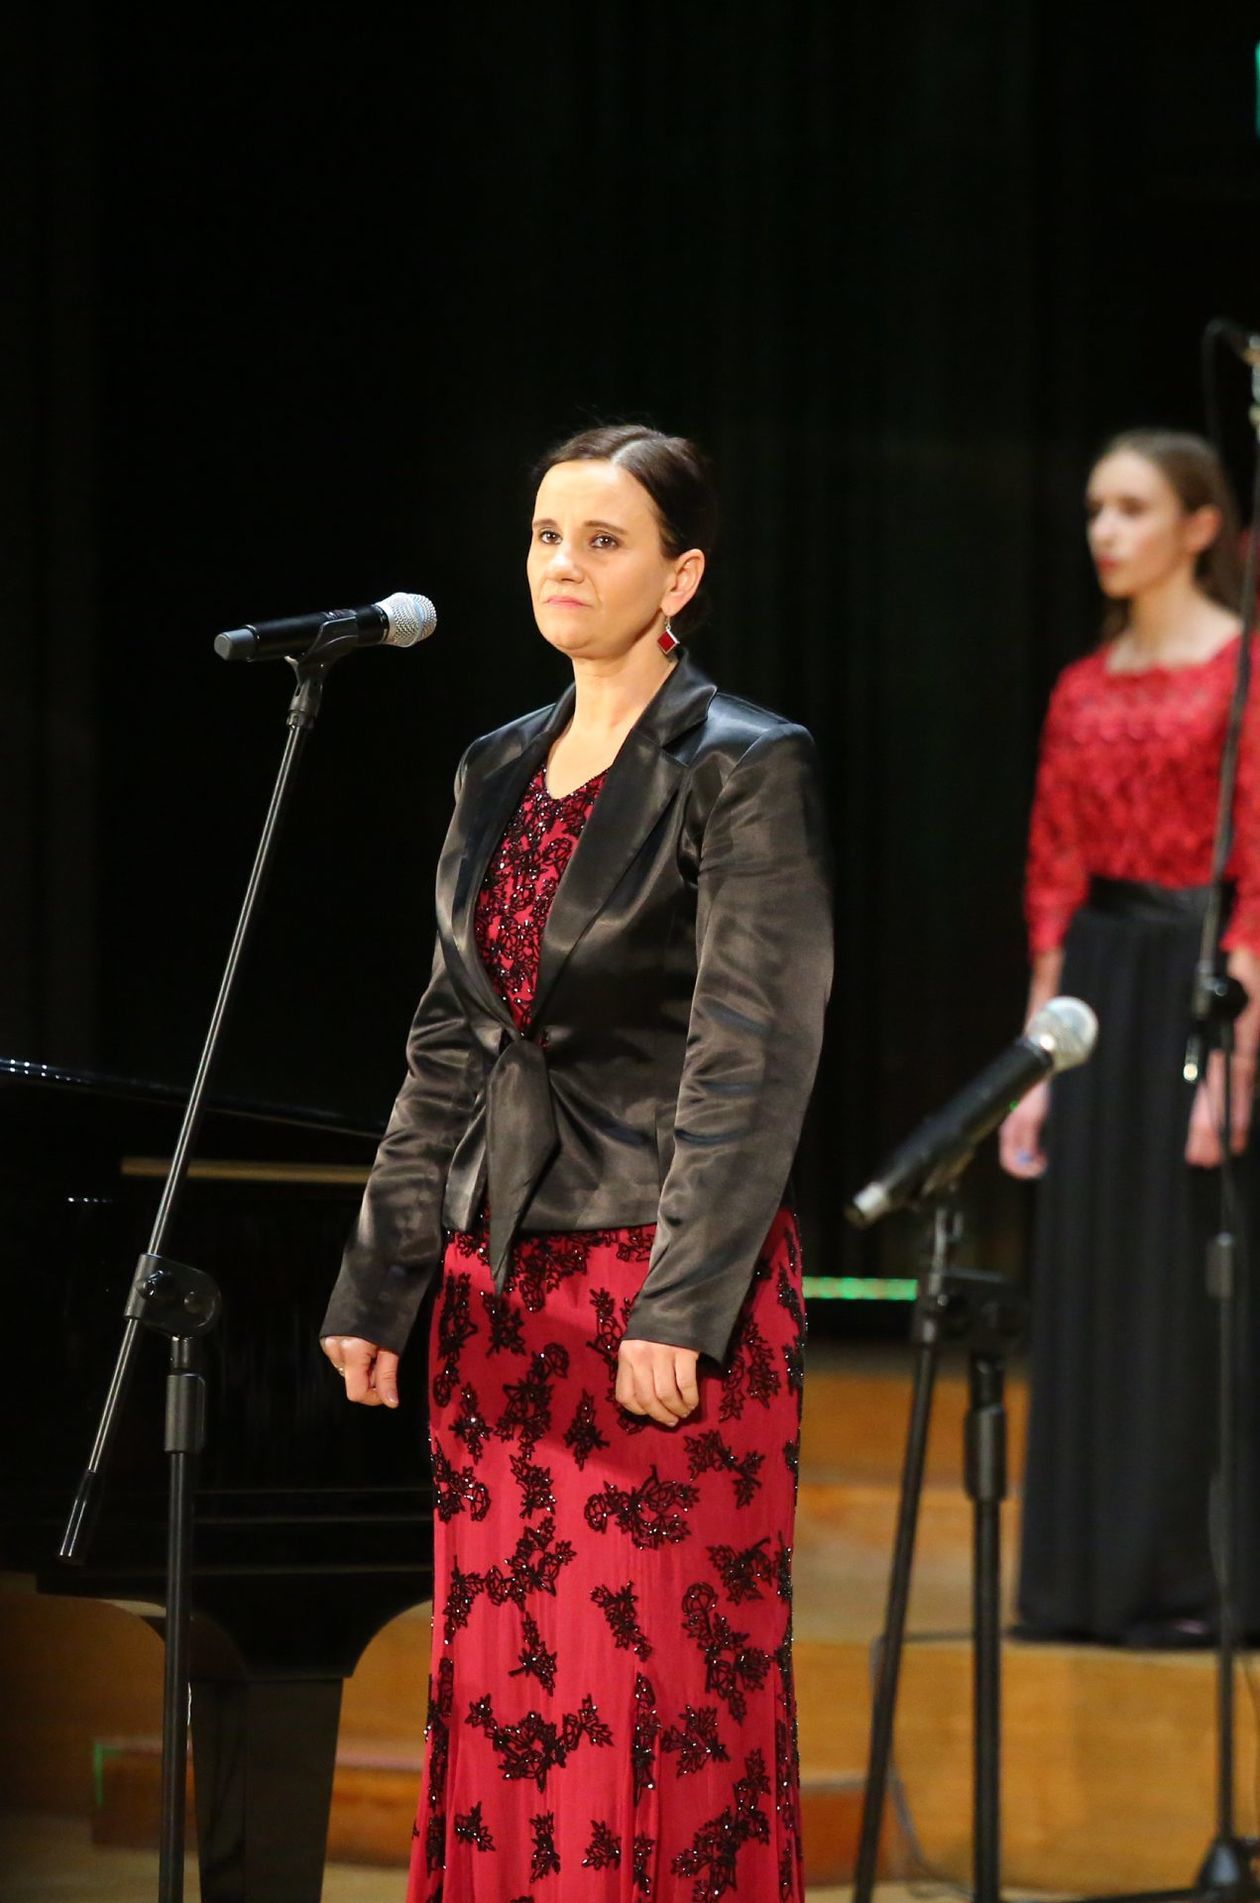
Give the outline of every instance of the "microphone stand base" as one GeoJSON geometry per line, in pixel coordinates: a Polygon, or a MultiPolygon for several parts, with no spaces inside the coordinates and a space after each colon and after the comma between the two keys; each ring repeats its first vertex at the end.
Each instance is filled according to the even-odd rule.
{"type": "Polygon", "coordinates": [[[1242,1897],[1253,1897],[1259,1894],[1253,1870],[1254,1845],[1251,1841],[1228,1835],[1221,1835],[1213,1842],[1199,1870],[1197,1882],[1200,1891],[1242,1897]]]}

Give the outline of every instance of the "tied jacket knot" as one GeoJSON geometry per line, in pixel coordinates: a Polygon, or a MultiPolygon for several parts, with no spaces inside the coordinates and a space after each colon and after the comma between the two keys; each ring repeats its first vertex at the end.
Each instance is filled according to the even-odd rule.
{"type": "Polygon", "coordinates": [[[543,1048],[526,1032],[510,1035],[504,1031],[502,1048],[486,1080],[486,1135],[490,1257],[496,1289],[501,1293],[508,1270],[511,1245],[528,1203],[560,1141],[543,1048]]]}
{"type": "Polygon", "coordinates": [[[473,742],[457,771],[455,810],[436,876],[437,938],[430,981],[410,1029],[407,1075],[378,1153],[321,1333],[360,1336],[399,1351],[442,1258],[446,1230],[471,1230],[488,1202],[492,1267],[502,1289],[514,1235],[657,1225],[650,1264],[629,1316],[626,1336],[694,1348],[721,1360],[771,1222],[784,1196],[817,1061],[832,969],[824,818],[816,751],[805,729],[719,691],[682,655],[615,758],[556,891],[543,935],[532,1021],[523,1035],[492,985],[475,941],[475,905],[489,862],[529,783],[571,715],[573,688],[554,705],[473,742]]]}

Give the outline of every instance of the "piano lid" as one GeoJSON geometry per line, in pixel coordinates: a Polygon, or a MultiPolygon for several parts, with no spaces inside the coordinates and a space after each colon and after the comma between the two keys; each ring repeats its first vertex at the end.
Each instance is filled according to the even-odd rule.
{"type": "MultiPolygon", "coordinates": [[[[124,1102],[182,1110],[192,1085],[178,1086],[46,1064],[37,1061],[0,1056],[0,1091],[38,1087],[124,1102]]],[[[207,1110],[258,1122],[327,1130],[351,1138],[378,1140],[381,1127],[370,1128],[361,1120],[328,1109],[267,1103],[228,1096],[212,1096],[208,1101],[207,1110]]]]}
{"type": "MultiPolygon", "coordinates": [[[[215,1275],[225,1297],[222,1325],[206,1340],[209,1432],[199,1480],[195,1602],[252,1655],[261,1656],[292,1614],[317,1589],[357,1644],[369,1627],[428,1594],[431,1491],[427,1467],[423,1327],[408,1349],[398,1412],[353,1408],[319,1348],[318,1327],[378,1135],[328,1110],[217,1099],[207,1105],[169,1252],[215,1275]]],[[[0,1481],[0,1566],[35,1574],[45,1589],[151,1599],[163,1565],[167,1475],[161,1449],[167,1350],[158,1337],[146,1338],[122,1419],[99,1531],[83,1571],[66,1570],[53,1557],[122,1335],[122,1309],[138,1252],[144,1246],[186,1098],[171,1086],[0,1058],[0,1296],[16,1338],[39,1349],[14,1363],[0,1389],[0,1442],[8,1455],[0,1481]]]]}

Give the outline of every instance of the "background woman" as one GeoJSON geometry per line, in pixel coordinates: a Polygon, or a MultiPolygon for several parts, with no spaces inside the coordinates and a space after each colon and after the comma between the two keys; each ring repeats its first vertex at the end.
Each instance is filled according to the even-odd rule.
{"type": "Polygon", "coordinates": [[[831,958],[823,831],[814,749],[803,729],[717,692],[679,648],[712,545],[714,507],[700,457],[687,441],[626,425],[576,436],[545,459],[538,484],[527,571],[539,631],[573,662],[574,683],[557,704],[472,743],[458,770],[454,816],[438,870],[434,972],[412,1027],[408,1069],[322,1331],[352,1401],[394,1403],[399,1355],[427,1284],[441,1270],[430,1339],[431,1433],[436,1512],[434,1668],[410,1897],[519,1900],[554,1875],[565,1898],[634,1899],[706,1892],[796,1898],[802,1894],[790,1650],[790,1555],[802,1377],[800,1253],[785,1189],[818,1052],[831,958]]]}
{"type": "MultiPolygon", "coordinates": [[[[1089,545],[1109,607],[1102,645],[1059,677],[1045,722],[1030,837],[1026,897],[1032,959],[1029,1013],[1058,991],[1083,996],[1100,1016],[1099,1044],[1089,1065],[1031,1093],[1002,1126],[1001,1160],[1015,1176],[1040,1177],[1035,1243],[1030,1442],[1024,1496],[1020,1617],[1027,1632],[1142,1643],[1191,1643],[1209,1637],[1214,1595],[1209,1546],[1208,1488],[1215,1457],[1215,1315],[1205,1287],[1205,1244],[1217,1221],[1220,1106],[1220,1055],[1198,1089],[1182,1081],[1191,985],[1210,870],[1221,757],[1239,638],[1236,522],[1224,475],[1209,445],[1193,435],[1141,430],[1115,438],[1090,473],[1087,496],[1089,545]]],[[[1244,741],[1231,869],[1237,893],[1224,945],[1252,1001],[1237,1026],[1232,1149],[1247,1146],[1260,1020],[1260,812],[1252,708],[1244,741]]],[[[1260,1630],[1254,1562],[1244,1568],[1244,1625],[1260,1630]]],[[[1256,1543],[1254,1522],[1245,1528],[1249,1561],[1256,1543]]]]}

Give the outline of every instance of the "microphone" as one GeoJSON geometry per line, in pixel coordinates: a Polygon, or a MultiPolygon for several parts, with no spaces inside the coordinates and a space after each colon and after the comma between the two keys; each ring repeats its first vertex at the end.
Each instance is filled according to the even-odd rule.
{"type": "Polygon", "coordinates": [[[1039,1080],[1083,1063],[1092,1053],[1098,1030],[1096,1015],[1085,1002],[1068,996],[1050,1000],[1033,1017],[1022,1036],[956,1095],[944,1109],[927,1119],[895,1150],[876,1177],[854,1196],[844,1213],[855,1227],[865,1228],[950,1179],[961,1162],[1039,1080]]]}
{"type": "Polygon", "coordinates": [[[252,624],[217,634],[213,646],[218,657],[231,661],[253,661],[291,658],[307,652],[327,628],[337,630],[350,637],[349,646],[387,645],[406,648],[433,634],[437,617],[433,605],[424,595],[396,593],[377,603],[357,609],[321,612],[252,624]]]}

